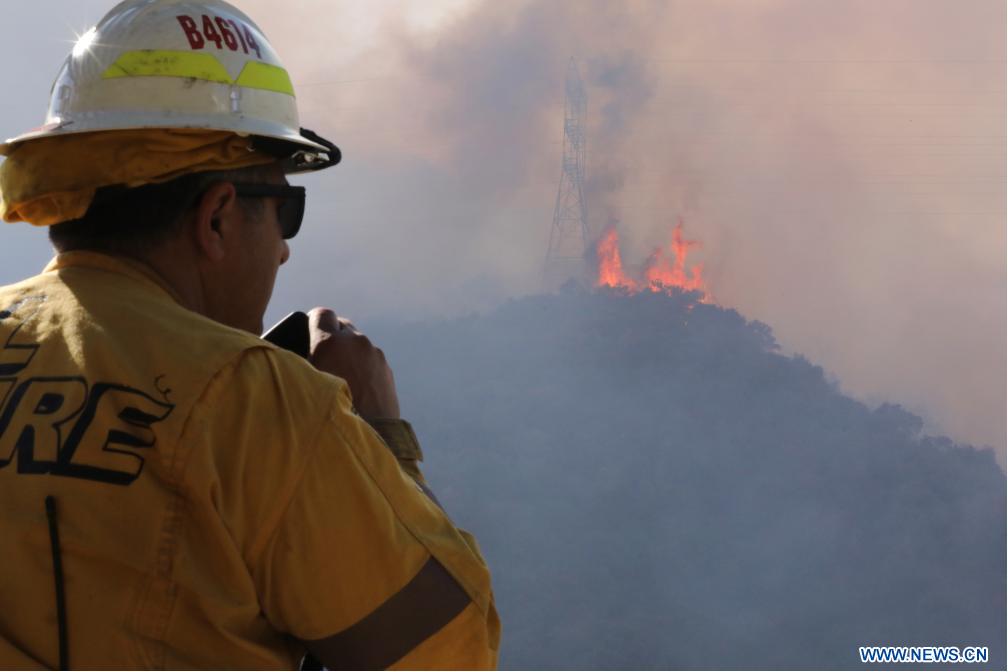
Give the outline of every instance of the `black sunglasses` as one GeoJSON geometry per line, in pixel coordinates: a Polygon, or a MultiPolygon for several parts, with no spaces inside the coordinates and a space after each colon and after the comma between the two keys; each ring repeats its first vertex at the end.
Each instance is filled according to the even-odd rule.
{"type": "Polygon", "coordinates": [[[278,218],[283,239],[291,239],[297,234],[301,226],[305,207],[306,187],[285,185],[257,183],[233,183],[238,197],[275,197],[281,199],[281,203],[278,209],[278,218]]]}

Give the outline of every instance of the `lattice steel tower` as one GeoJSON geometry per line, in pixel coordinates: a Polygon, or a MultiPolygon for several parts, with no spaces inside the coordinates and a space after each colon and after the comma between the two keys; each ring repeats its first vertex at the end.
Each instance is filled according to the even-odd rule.
{"type": "Polygon", "coordinates": [[[571,59],[567,72],[564,131],[563,162],[545,265],[544,278],[547,287],[555,286],[569,278],[584,279],[587,269],[585,256],[588,248],[588,237],[587,212],[584,195],[584,183],[586,176],[586,142],[587,96],[575,59],[571,59]]]}

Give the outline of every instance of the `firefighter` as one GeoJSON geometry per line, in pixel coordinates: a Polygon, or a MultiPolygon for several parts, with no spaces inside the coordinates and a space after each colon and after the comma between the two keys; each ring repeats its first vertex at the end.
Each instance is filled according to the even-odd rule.
{"type": "Polygon", "coordinates": [[[0,289],[0,593],[0,669],[292,670],[307,652],[332,669],[495,669],[499,630],[488,570],[472,537],[454,525],[427,489],[417,464],[422,454],[409,424],[400,419],[392,373],[380,351],[350,323],[326,309],[311,312],[311,363],[257,337],[278,269],[289,257],[288,239],[298,232],[304,208],[305,189],[287,184],[287,174],[330,168],[341,156],[333,143],[300,128],[291,79],[264,34],[248,16],[221,0],[129,0],[116,6],[76,44],[55,80],[46,124],[0,146],[0,215],[47,228],[57,254],[40,275],[0,289]]]}

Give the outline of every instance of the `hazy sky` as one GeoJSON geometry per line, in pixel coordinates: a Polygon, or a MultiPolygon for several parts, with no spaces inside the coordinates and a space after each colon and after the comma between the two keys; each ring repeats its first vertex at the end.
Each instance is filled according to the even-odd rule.
{"type": "MultiPolygon", "coordinates": [[[[1007,376],[1006,342],[1007,176],[1007,48],[1002,39],[1007,6],[997,0],[844,0],[533,1],[367,2],[255,0],[239,4],[265,28],[293,73],[305,125],[332,137],[346,152],[342,167],[301,181],[310,187],[308,220],[281,275],[270,317],[323,302],[352,317],[446,315],[487,307],[507,297],[538,291],[560,168],[563,76],[570,56],[579,58],[590,98],[591,223],[597,233],[611,215],[621,220],[626,265],[639,264],[682,216],[718,302],[771,325],[788,351],[803,353],[835,375],[844,389],[869,402],[900,401],[958,440],[994,444],[1007,457],[1007,422],[1001,409],[1002,380],[1007,376]]],[[[8,136],[41,123],[52,78],[74,39],[112,3],[54,0],[4,7],[8,35],[0,49],[7,67],[0,130],[8,136]]],[[[2,283],[40,269],[49,256],[43,233],[18,225],[4,230],[2,283]]]]}

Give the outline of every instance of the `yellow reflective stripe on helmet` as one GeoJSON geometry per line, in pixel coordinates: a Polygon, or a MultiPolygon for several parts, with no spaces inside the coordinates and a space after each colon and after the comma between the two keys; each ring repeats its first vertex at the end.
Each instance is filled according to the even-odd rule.
{"type": "Polygon", "coordinates": [[[291,80],[287,71],[280,67],[257,61],[248,61],[243,69],[236,82],[239,86],[283,93],[294,96],[294,90],[291,80]]]}
{"type": "Polygon", "coordinates": [[[102,75],[103,79],[130,77],[158,76],[188,78],[275,92],[295,96],[289,73],[280,67],[257,61],[248,61],[237,80],[232,79],[224,66],[212,54],[161,50],[142,50],[123,53],[102,75]]]}
{"type": "Polygon", "coordinates": [[[234,83],[224,66],[211,54],[176,51],[158,50],[143,50],[123,53],[103,74],[103,79],[140,76],[159,76],[189,78],[227,84],[234,83]]]}

